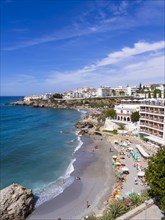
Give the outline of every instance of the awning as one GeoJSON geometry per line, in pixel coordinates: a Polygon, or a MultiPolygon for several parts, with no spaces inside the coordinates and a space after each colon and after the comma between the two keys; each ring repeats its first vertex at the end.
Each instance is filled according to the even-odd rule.
{"type": "Polygon", "coordinates": [[[117,162],[114,164],[120,166],[122,164],[119,162],[117,162]]]}
{"type": "Polygon", "coordinates": [[[140,177],[141,177],[145,176],[145,172],[141,171],[136,174],[140,177]]]}
{"type": "Polygon", "coordinates": [[[141,154],[144,158],[148,158],[149,157],[148,152],[147,154],[141,145],[137,145],[136,144],[137,148],[141,154]]]}
{"type": "Polygon", "coordinates": [[[124,167],[123,166],[122,171],[128,171],[130,170],[126,167],[124,167]]]}
{"type": "Polygon", "coordinates": [[[161,138],[149,136],[145,136],[145,138],[159,144],[164,145],[165,145],[165,140],[161,139],[161,138]]]}

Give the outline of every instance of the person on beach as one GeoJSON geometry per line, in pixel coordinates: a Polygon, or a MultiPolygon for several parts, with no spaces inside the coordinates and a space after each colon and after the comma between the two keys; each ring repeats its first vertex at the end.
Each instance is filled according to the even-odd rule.
{"type": "Polygon", "coordinates": [[[78,176],[76,176],[76,180],[80,180],[80,177],[78,176]]]}
{"type": "Polygon", "coordinates": [[[112,152],[111,148],[110,147],[109,152],[112,152]]]}
{"type": "Polygon", "coordinates": [[[89,206],[89,201],[87,201],[87,208],[89,208],[90,204],[89,206]]]}
{"type": "Polygon", "coordinates": [[[135,185],[138,185],[138,181],[136,177],[135,178],[135,185]]]}

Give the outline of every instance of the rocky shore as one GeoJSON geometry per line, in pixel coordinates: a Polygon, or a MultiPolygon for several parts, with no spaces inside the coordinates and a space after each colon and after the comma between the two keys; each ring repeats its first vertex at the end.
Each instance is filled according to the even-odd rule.
{"type": "Polygon", "coordinates": [[[31,189],[27,189],[24,187],[18,184],[13,184],[5,188],[0,191],[0,219],[3,220],[11,220],[15,219],[19,220],[23,220],[33,211],[34,205],[34,197],[31,189]]]}
{"type": "Polygon", "coordinates": [[[25,99],[14,102],[7,103],[7,104],[12,105],[21,105],[37,107],[60,108],[65,108],[69,109],[82,107],[85,108],[101,108],[114,107],[114,105],[120,103],[122,98],[123,97],[115,97],[117,98],[111,97],[107,97],[109,98],[96,98],[90,99],[92,98],[79,99],[73,98],[75,99],[67,99],[55,98],[51,98],[47,100],[41,99],[25,100],[25,99]]]}

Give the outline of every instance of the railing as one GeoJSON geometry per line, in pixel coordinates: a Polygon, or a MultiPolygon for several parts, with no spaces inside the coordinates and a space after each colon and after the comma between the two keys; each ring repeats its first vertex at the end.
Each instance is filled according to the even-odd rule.
{"type": "Polygon", "coordinates": [[[147,119],[159,122],[164,122],[164,119],[157,118],[145,116],[141,116],[140,118],[145,119],[147,119]]]}
{"type": "Polygon", "coordinates": [[[140,104],[145,105],[143,104],[148,105],[161,106],[165,106],[165,101],[163,100],[161,101],[144,101],[140,104]]]}
{"type": "Polygon", "coordinates": [[[147,127],[155,128],[161,130],[163,130],[163,126],[159,126],[147,123],[140,123],[140,125],[149,126],[147,127]]]}
{"type": "Polygon", "coordinates": [[[142,129],[141,127],[140,131],[143,132],[156,136],[161,137],[159,138],[163,138],[163,133],[162,135],[154,132],[152,132],[146,129],[142,129]]]}
{"type": "Polygon", "coordinates": [[[140,109],[140,112],[143,112],[152,113],[164,115],[164,111],[158,111],[145,109],[140,109]]]}

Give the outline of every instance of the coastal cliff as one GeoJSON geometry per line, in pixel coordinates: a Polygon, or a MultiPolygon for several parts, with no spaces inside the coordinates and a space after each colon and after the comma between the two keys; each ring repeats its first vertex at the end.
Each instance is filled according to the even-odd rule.
{"type": "Polygon", "coordinates": [[[21,105],[37,107],[41,107],[58,108],[62,108],[73,109],[81,107],[86,108],[101,108],[114,107],[115,104],[120,103],[122,97],[119,97],[114,99],[113,97],[108,97],[110,98],[96,98],[90,99],[92,98],[84,99],[58,99],[53,98],[46,100],[41,99],[25,100],[25,99],[20,101],[12,102],[8,103],[8,104],[13,105],[21,105]]]}
{"type": "Polygon", "coordinates": [[[32,190],[26,188],[20,185],[16,184],[13,184],[5,188],[0,191],[0,219],[3,220],[12,220],[16,219],[19,220],[23,220],[33,211],[34,203],[34,197],[32,193],[32,190]]]}

